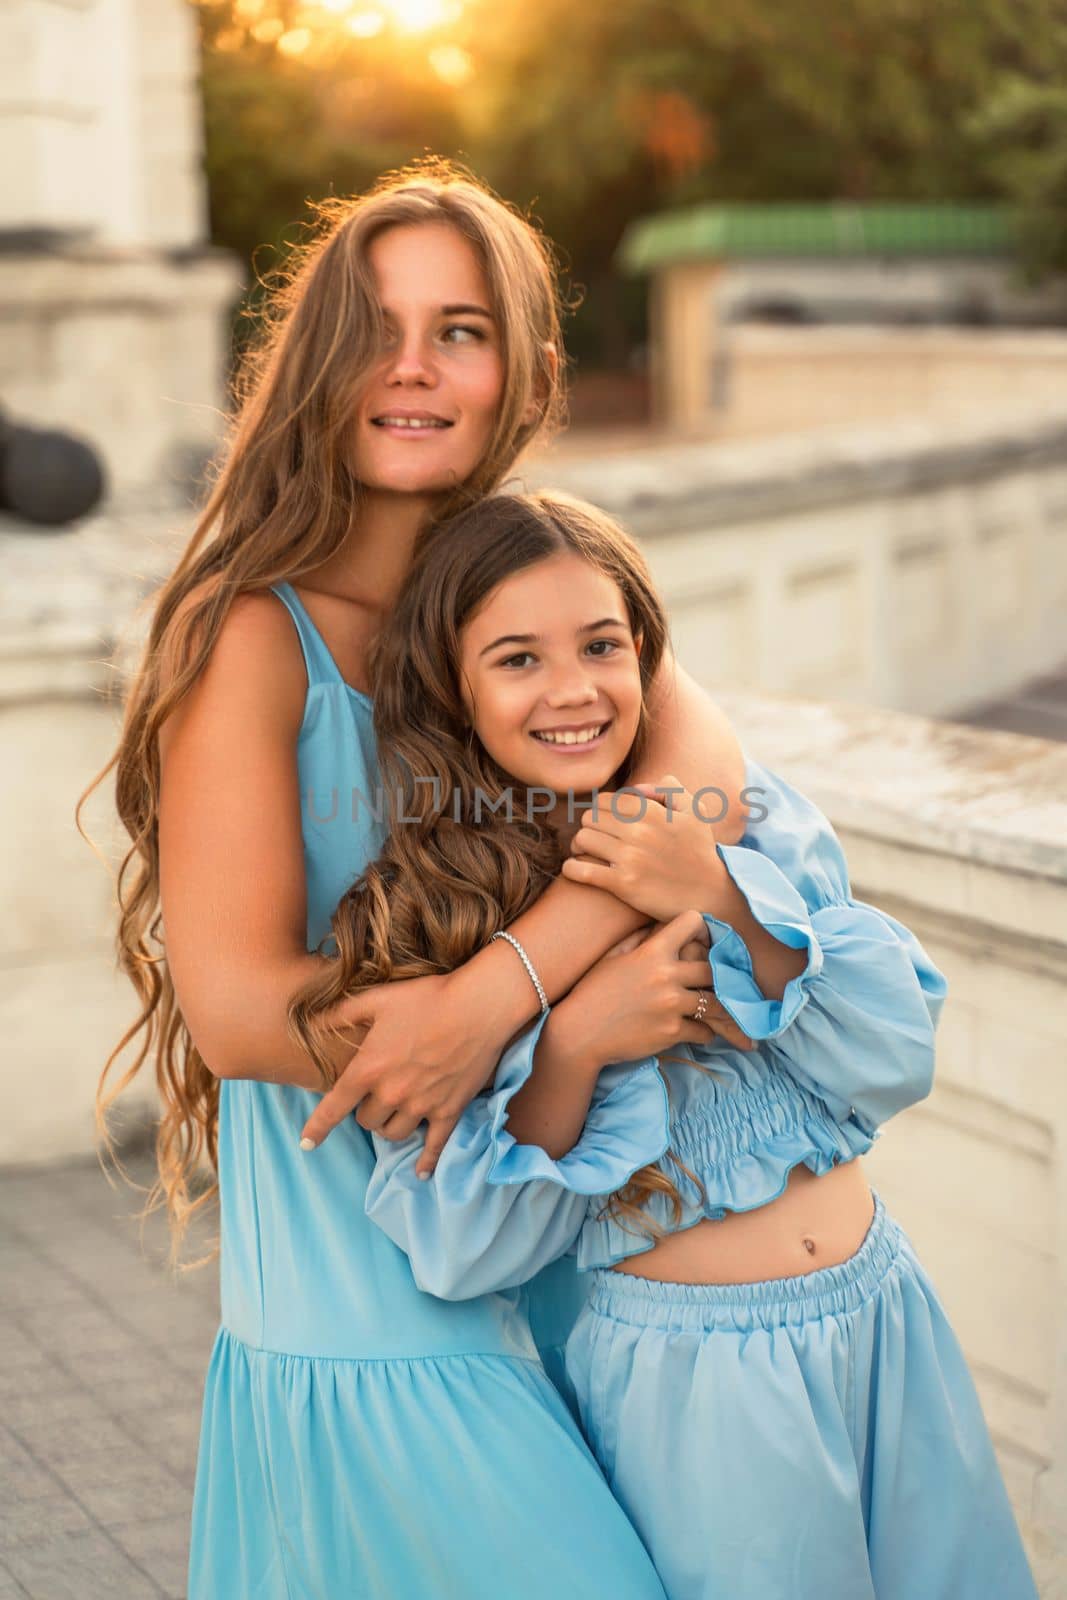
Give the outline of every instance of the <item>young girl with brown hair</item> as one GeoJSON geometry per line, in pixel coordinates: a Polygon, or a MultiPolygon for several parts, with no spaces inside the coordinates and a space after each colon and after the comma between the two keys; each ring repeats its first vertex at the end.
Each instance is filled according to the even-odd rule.
{"type": "MultiPolygon", "coordinates": [[[[511,1043],[491,1083],[469,1104],[428,1182],[417,1176],[421,1139],[377,1144],[365,1211],[408,1255],[420,1286],[452,1301],[514,1287],[571,1249],[593,1284],[566,1348],[566,1375],[590,1444],[654,1560],[670,1600],[714,1600],[734,1593],[775,1600],[865,1596],[882,1600],[1033,1600],[1035,1592],[973,1384],[938,1297],[907,1239],[868,1188],[860,1159],[888,1117],[929,1092],[945,980],[901,923],[852,897],[843,855],[829,824],[801,794],[751,760],[744,798],[760,801],[741,846],[714,845],[707,798],[668,778],[670,809],[624,791],[648,731],[644,697],[664,647],[667,626],[639,548],[605,516],[561,497],[495,495],[432,532],[375,653],[375,725],[391,834],[340,904],[331,925],[339,956],[293,1005],[293,1023],[328,1077],[322,1019],[359,986],[446,970],[504,932],[563,865],[663,923],[641,946],[627,939],[511,1043]],[[662,1012],[649,1014],[649,982],[663,985],[662,1012]],[[688,942],[703,923],[711,951],[688,942]]],[[[538,973],[519,943],[515,948],[540,994],[538,973]]]]}
{"type": "MultiPolygon", "coordinates": [[[[657,1577],[538,1358],[564,1340],[580,1298],[566,1265],[524,1291],[450,1305],[418,1292],[407,1259],[363,1214],[374,1157],[367,1129],[401,1140],[426,1121],[422,1167],[430,1171],[459,1114],[538,1003],[514,951],[498,940],[452,972],[379,986],[339,1006],[328,1058],[336,1084],[326,1105],[321,1074],[289,1032],[288,1000],[325,968],[318,948],[339,898],[384,842],[381,827],[329,797],[372,788],[376,762],[367,666],[368,644],[388,619],[426,526],[494,489],[524,446],[560,413],[560,350],[555,281],[544,240],[523,218],[464,175],[431,167],[389,178],[366,196],[321,207],[321,227],[278,296],[261,350],[249,359],[225,466],[190,545],[158,596],[143,661],[130,690],[115,766],[118,809],[133,842],[120,874],[119,956],[143,1007],[125,1040],[139,1051],[114,1091],[101,1084],[100,1109],[152,1058],[161,1096],[158,1175],[178,1244],[189,1215],[214,1197],[190,1198],[189,1179],[205,1158],[217,1169],[220,1204],[222,1321],[207,1375],[192,1530],[189,1600],[330,1600],[343,1596],[488,1595],[659,1596],[657,1577]],[[310,1159],[298,1141],[339,1127],[310,1159]]],[[[610,894],[558,880],[514,924],[553,1000],[644,919],[610,894]]],[[[666,654],[649,693],[656,717],[641,777],[669,771],[737,793],[742,777],[737,744],[712,705],[666,654]]]]}

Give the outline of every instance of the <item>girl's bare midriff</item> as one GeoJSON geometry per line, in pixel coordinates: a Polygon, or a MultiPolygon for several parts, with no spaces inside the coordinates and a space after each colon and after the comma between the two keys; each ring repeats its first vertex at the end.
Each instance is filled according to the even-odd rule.
{"type": "Polygon", "coordinates": [[[734,1284],[799,1275],[842,1263],[854,1255],[862,1243],[874,1216],[874,1199],[858,1157],[819,1178],[803,1165],[794,1169],[781,1196],[754,1211],[730,1213],[720,1221],[707,1220],[659,1240],[652,1249],[618,1264],[614,1270],[664,1282],[734,1284]]]}

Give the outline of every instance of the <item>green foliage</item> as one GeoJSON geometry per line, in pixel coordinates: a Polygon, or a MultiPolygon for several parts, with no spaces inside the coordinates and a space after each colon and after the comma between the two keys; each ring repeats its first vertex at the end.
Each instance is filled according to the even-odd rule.
{"type": "Polygon", "coordinates": [[[1067,264],[1067,29],[1059,0],[849,0],[592,0],[466,0],[452,20],[409,34],[387,21],[388,0],[375,36],[359,37],[346,22],[375,11],[375,0],[344,7],[290,0],[204,0],[200,5],[212,238],[251,258],[259,245],[282,245],[312,196],[357,191],[382,172],[430,151],[464,160],[513,201],[536,212],[588,294],[569,337],[577,355],[618,364],[641,331],[643,291],[613,272],[613,254],[629,220],[662,208],[711,200],[1009,200],[1025,208],[1027,263],[1033,273],[1067,264]]]}
{"type": "Polygon", "coordinates": [[[1020,39],[1016,65],[1000,74],[969,129],[999,190],[1020,206],[1024,221],[1024,267],[1030,279],[1038,279],[1052,271],[1067,271],[1067,18],[1045,13],[1041,29],[1027,29],[1020,39]]]}

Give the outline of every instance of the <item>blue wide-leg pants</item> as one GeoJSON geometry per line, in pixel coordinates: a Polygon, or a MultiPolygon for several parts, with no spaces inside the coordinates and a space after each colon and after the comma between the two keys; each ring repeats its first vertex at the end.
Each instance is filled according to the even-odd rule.
{"type": "Polygon", "coordinates": [[[1035,1600],[1036,1592],[972,1379],[941,1304],[909,1241],[876,1197],[874,1219],[859,1252],[841,1265],[790,1278],[738,1285],[666,1284],[606,1270],[600,1271],[567,1346],[566,1366],[585,1432],[614,1491],[651,1553],[670,1600],[1035,1600]]]}

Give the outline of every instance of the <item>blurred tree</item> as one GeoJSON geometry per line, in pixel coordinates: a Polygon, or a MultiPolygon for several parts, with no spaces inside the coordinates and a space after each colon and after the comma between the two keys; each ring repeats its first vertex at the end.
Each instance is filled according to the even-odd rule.
{"type": "Polygon", "coordinates": [[[1017,45],[1014,64],[999,75],[984,104],[970,121],[969,130],[983,154],[984,163],[1002,194],[1020,207],[1022,215],[1023,266],[1030,279],[1038,279],[1052,271],[1067,271],[1067,17],[1059,6],[1049,5],[1033,18],[1017,18],[1017,45]]]}
{"type": "Polygon", "coordinates": [[[299,25],[309,8],[293,0],[201,0],[202,75],[211,238],[252,263],[250,285],[235,322],[235,347],[243,342],[262,292],[260,277],[266,277],[308,221],[307,200],[327,195],[359,192],[384,172],[428,151],[454,151],[460,137],[456,97],[420,51],[397,51],[389,37],[357,39],[350,34],[315,33],[303,44],[299,25]],[[285,47],[291,39],[301,48],[285,47]]]}
{"type": "Polygon", "coordinates": [[[404,0],[200,0],[213,237],[247,255],[261,242],[281,242],[308,195],[357,190],[380,172],[430,150],[465,160],[518,205],[533,207],[588,294],[569,337],[577,356],[619,367],[642,331],[643,287],[617,279],[611,261],[629,219],[661,208],[710,200],[1008,199],[1022,202],[1032,220],[1025,236],[1033,265],[1067,264],[1062,217],[1067,206],[1067,50],[1061,0],[851,0],[659,0],[458,0],[423,6],[422,31],[403,31],[404,0]]]}

